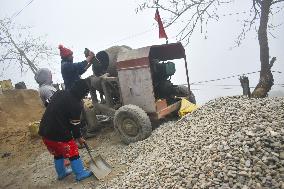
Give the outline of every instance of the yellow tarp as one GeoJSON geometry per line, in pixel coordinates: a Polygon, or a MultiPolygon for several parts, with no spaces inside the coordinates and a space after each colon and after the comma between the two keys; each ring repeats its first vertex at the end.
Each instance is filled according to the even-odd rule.
{"type": "Polygon", "coordinates": [[[178,112],[179,116],[182,117],[187,114],[192,112],[196,110],[198,107],[197,105],[192,103],[185,99],[182,99],[181,104],[181,106],[178,112]]]}

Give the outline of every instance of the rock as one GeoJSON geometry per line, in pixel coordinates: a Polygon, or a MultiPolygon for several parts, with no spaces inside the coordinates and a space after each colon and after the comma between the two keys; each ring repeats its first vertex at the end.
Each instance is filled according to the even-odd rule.
{"type": "Polygon", "coordinates": [[[245,166],[248,167],[252,166],[251,165],[251,161],[250,160],[246,160],[245,162],[245,166]]]}
{"type": "Polygon", "coordinates": [[[251,131],[247,131],[246,134],[246,135],[251,137],[256,135],[251,131]]]}
{"type": "Polygon", "coordinates": [[[255,188],[256,189],[262,189],[262,187],[260,183],[256,183],[255,188]]]}
{"type": "Polygon", "coordinates": [[[4,152],[2,156],[1,154],[1,158],[5,158],[10,156],[12,154],[9,152],[5,152],[5,154],[4,152]]]}
{"type": "Polygon", "coordinates": [[[281,151],[279,155],[279,158],[283,160],[284,160],[284,151],[281,151]]]}
{"type": "Polygon", "coordinates": [[[242,171],[238,173],[240,174],[238,175],[243,176],[248,176],[248,173],[246,171],[242,171]]]}

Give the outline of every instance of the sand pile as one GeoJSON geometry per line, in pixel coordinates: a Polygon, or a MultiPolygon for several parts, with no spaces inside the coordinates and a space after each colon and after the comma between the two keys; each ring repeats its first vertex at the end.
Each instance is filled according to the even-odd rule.
{"type": "Polygon", "coordinates": [[[38,92],[34,90],[12,90],[4,91],[0,96],[0,151],[1,161],[9,160],[9,158],[14,158],[21,159],[27,156],[32,152],[34,148],[38,148],[40,142],[33,140],[31,140],[28,128],[29,123],[35,121],[40,120],[44,109],[41,103],[38,92]]]}

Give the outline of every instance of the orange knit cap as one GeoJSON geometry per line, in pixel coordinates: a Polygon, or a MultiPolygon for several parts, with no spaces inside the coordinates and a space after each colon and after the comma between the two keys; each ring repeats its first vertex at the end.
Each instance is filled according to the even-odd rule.
{"type": "Polygon", "coordinates": [[[61,58],[65,58],[73,54],[73,50],[72,52],[70,49],[66,48],[62,45],[60,44],[58,48],[59,48],[60,52],[60,54],[61,58]]]}

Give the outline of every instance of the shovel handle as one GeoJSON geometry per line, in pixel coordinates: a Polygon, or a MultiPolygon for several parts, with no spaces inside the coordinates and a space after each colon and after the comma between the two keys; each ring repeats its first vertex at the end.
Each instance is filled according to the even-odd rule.
{"type": "Polygon", "coordinates": [[[91,151],[87,143],[85,142],[83,143],[85,147],[86,148],[89,155],[93,163],[96,164],[91,154],[91,151]]]}
{"type": "Polygon", "coordinates": [[[87,143],[85,142],[83,142],[84,145],[88,152],[89,154],[91,150],[90,149],[87,143]]]}

